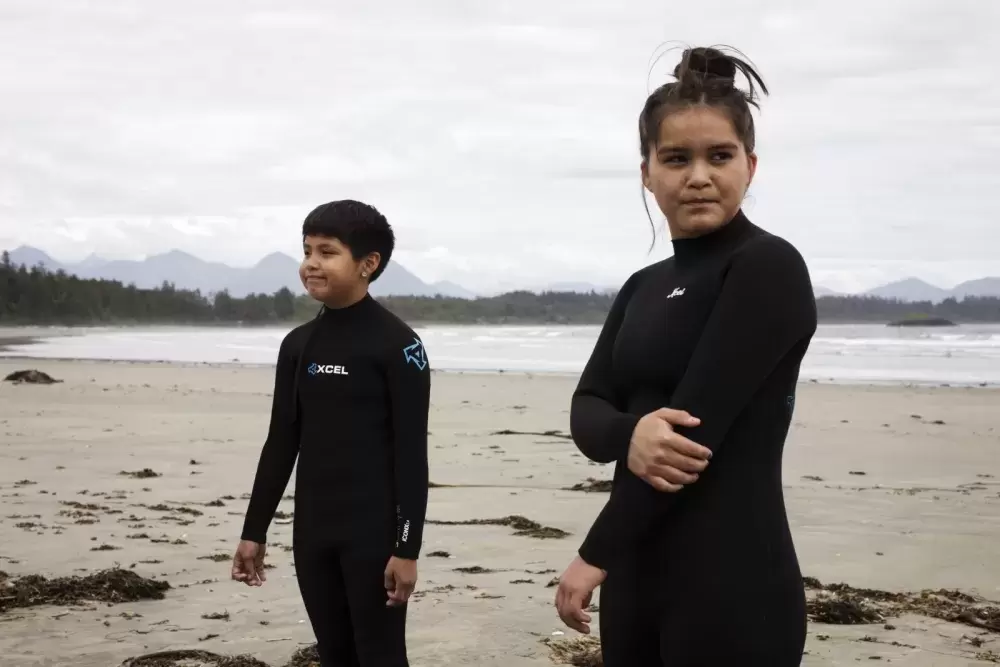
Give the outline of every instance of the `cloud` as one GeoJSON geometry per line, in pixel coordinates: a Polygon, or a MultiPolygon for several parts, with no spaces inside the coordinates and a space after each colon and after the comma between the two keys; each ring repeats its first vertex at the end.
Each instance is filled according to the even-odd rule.
{"type": "Polygon", "coordinates": [[[274,249],[297,255],[300,220],[316,203],[342,197],[366,198],[387,213],[397,230],[400,261],[429,281],[444,278],[486,289],[512,281],[619,283],[633,270],[670,252],[664,241],[647,254],[651,238],[638,180],[637,118],[648,91],[664,80],[684,44],[732,44],[759,66],[772,92],[758,118],[760,169],[746,208],[753,220],[798,244],[820,283],[863,286],[915,274],[947,284],[1000,271],[991,189],[1000,176],[993,149],[1000,145],[1000,81],[990,37],[1000,21],[1000,4],[974,0],[802,3],[719,0],[707,21],[704,7],[635,0],[616,2],[405,3],[398,0],[350,5],[298,0],[275,5],[237,0],[83,4],[75,0],[8,0],[0,12],[0,80],[6,97],[0,111],[0,239],[6,244],[30,243],[68,260],[91,254],[137,257],[175,247],[208,258],[247,266],[274,249]],[[663,44],[678,47],[649,67],[663,44]]]}

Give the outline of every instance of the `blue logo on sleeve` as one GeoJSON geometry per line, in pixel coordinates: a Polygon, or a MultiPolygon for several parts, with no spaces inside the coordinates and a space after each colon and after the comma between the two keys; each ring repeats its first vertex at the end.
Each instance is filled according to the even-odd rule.
{"type": "Polygon", "coordinates": [[[314,363],[312,363],[307,369],[310,375],[316,375],[319,370],[319,368],[318,364],[314,363]]]}
{"type": "Polygon", "coordinates": [[[414,338],[414,342],[403,349],[404,356],[407,363],[413,363],[420,370],[424,370],[427,366],[427,357],[422,343],[418,338],[414,338]]]}

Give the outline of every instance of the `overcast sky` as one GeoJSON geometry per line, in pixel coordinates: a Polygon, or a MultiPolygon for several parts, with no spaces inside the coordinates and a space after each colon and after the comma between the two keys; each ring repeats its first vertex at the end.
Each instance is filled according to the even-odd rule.
{"type": "Polygon", "coordinates": [[[67,262],[90,254],[131,259],[178,248],[204,258],[248,266],[275,249],[299,257],[301,218],[319,202],[356,197],[380,207],[398,231],[398,261],[428,281],[448,279],[478,290],[576,280],[616,286],[634,270],[671,252],[664,237],[649,255],[650,229],[642,206],[636,120],[648,92],[665,79],[680,53],[674,49],[647,75],[651,57],[664,42],[733,45],[758,65],[772,92],[758,118],[759,172],[745,209],[754,222],[793,241],[805,255],[817,284],[852,291],[914,274],[945,287],[970,278],[1000,274],[1000,221],[995,200],[1000,178],[1000,74],[994,42],[1000,31],[1000,2],[993,0],[753,0],[676,3],[659,0],[592,0],[477,2],[470,0],[341,2],[296,0],[0,0],[0,248],[30,243],[67,262]]]}

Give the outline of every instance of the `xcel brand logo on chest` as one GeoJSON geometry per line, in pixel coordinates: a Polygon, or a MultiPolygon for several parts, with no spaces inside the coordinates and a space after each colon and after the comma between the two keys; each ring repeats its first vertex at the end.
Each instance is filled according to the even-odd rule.
{"type": "Polygon", "coordinates": [[[348,375],[348,372],[344,366],[340,365],[321,364],[313,363],[306,370],[313,376],[322,374],[339,375],[348,375]]]}

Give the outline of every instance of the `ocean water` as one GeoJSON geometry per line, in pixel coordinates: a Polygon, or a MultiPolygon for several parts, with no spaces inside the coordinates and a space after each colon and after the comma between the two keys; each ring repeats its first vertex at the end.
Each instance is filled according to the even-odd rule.
{"type": "MultiPolygon", "coordinates": [[[[879,325],[820,325],[803,365],[802,378],[822,381],[970,385],[1000,385],[1000,325],[963,325],[945,328],[896,328],[879,325]]],[[[87,328],[74,330],[74,335],[45,336],[33,344],[9,347],[6,356],[57,358],[258,364],[273,364],[279,344],[289,328],[217,328],[175,327],[171,328],[87,328]]],[[[583,369],[600,329],[596,326],[456,326],[437,325],[418,328],[433,368],[449,371],[576,373],[583,369]]]]}

